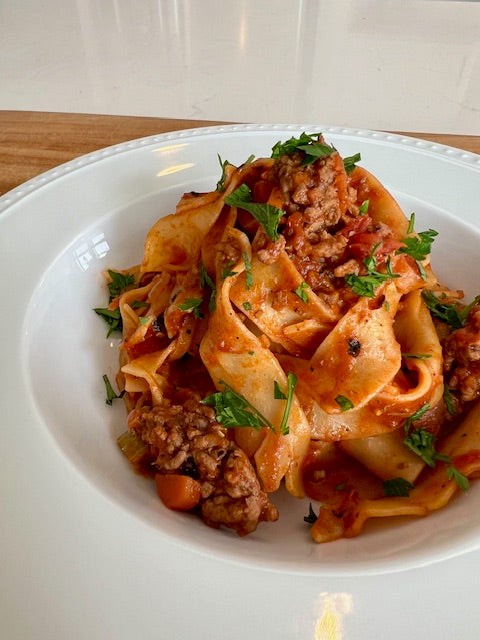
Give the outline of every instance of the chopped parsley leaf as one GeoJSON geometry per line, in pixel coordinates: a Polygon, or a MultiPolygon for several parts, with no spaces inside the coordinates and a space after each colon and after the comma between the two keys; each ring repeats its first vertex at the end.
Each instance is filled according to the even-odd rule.
{"type": "Polygon", "coordinates": [[[243,308],[247,311],[253,310],[252,309],[251,302],[247,301],[243,303],[242,304],[243,308]]]}
{"type": "Polygon", "coordinates": [[[107,339],[113,332],[117,331],[121,332],[123,327],[122,319],[120,309],[118,306],[116,309],[112,310],[105,308],[94,308],[93,311],[102,317],[109,327],[107,334],[107,339]]]}
{"type": "Polygon", "coordinates": [[[148,302],[139,300],[134,300],[130,305],[131,308],[133,309],[142,308],[150,306],[148,302]]]}
{"type": "Polygon", "coordinates": [[[359,208],[359,215],[363,215],[367,213],[369,208],[370,201],[369,199],[365,199],[367,200],[363,201],[359,208]]]}
{"type": "Polygon", "coordinates": [[[112,281],[108,283],[108,288],[110,297],[109,302],[110,302],[120,295],[130,285],[135,283],[135,277],[131,274],[125,274],[111,270],[108,270],[108,273],[112,281]]]}
{"type": "Polygon", "coordinates": [[[432,357],[432,355],[430,354],[419,354],[401,353],[402,357],[406,359],[428,359],[432,357]]]}
{"type": "Polygon", "coordinates": [[[435,443],[436,439],[435,435],[423,428],[418,428],[410,432],[404,439],[404,443],[408,448],[422,459],[429,467],[434,468],[437,461],[450,462],[450,457],[436,452],[435,447],[435,443]]]}
{"type": "Polygon", "coordinates": [[[116,393],[113,388],[107,375],[105,373],[102,377],[105,385],[107,395],[106,400],[106,404],[112,405],[114,399],[121,399],[126,391],[123,391],[119,394],[116,393]]]}
{"type": "Polygon", "coordinates": [[[409,220],[409,224],[407,230],[407,234],[409,234],[413,233],[414,229],[415,221],[415,214],[413,211],[412,213],[409,220]]]}
{"type": "Polygon", "coordinates": [[[200,284],[203,289],[210,288],[211,290],[210,298],[209,303],[209,311],[212,312],[215,310],[216,286],[212,279],[209,275],[204,266],[203,261],[200,264],[200,284]]]}
{"type": "Polygon", "coordinates": [[[343,159],[345,171],[346,171],[347,175],[350,175],[356,167],[356,163],[360,161],[361,159],[361,153],[357,153],[352,156],[343,159]]]}
{"type": "Polygon", "coordinates": [[[277,381],[275,379],[274,384],[274,398],[277,399],[286,399],[287,397],[283,391],[281,389],[277,381]]]}
{"type": "Polygon", "coordinates": [[[423,291],[422,296],[432,316],[445,323],[453,329],[458,329],[463,327],[466,323],[470,310],[480,302],[480,295],[476,296],[472,302],[468,305],[464,306],[460,304],[448,303],[441,302],[437,295],[432,291],[423,291]]]}
{"type": "Polygon", "coordinates": [[[454,479],[458,487],[464,492],[468,491],[470,485],[468,478],[457,469],[454,465],[449,465],[446,470],[447,476],[450,479],[454,479]]]}
{"type": "Polygon", "coordinates": [[[354,405],[352,401],[348,398],[342,395],[338,395],[335,399],[335,400],[340,407],[342,411],[342,412],[353,409],[354,405]]]}
{"type": "Polygon", "coordinates": [[[285,142],[278,141],[272,149],[271,158],[277,159],[284,155],[291,155],[298,151],[305,153],[301,165],[304,166],[314,163],[317,159],[327,157],[331,155],[336,151],[334,147],[321,143],[318,139],[321,133],[309,134],[303,132],[299,138],[292,137],[285,142]]]}
{"type": "Polygon", "coordinates": [[[307,290],[310,288],[307,282],[302,282],[297,289],[294,290],[294,292],[303,302],[308,303],[309,299],[308,297],[307,290]]]}
{"type": "MultiPolygon", "coordinates": [[[[224,385],[224,390],[210,395],[203,399],[201,403],[214,407],[217,421],[226,428],[239,427],[251,427],[257,430],[263,427],[267,427],[276,432],[275,426],[255,407],[242,395],[238,393],[221,379],[220,384],[224,385]]],[[[287,394],[285,398],[281,398],[286,400],[285,408],[279,430],[282,435],[287,435],[289,430],[287,424],[293,398],[293,394],[297,379],[295,375],[290,372],[287,377],[287,394]]],[[[274,387],[274,395],[277,399],[276,394],[281,391],[277,383],[274,387]]]]}
{"type": "Polygon", "coordinates": [[[225,279],[232,276],[237,275],[238,272],[234,271],[233,271],[229,268],[232,267],[236,262],[237,261],[233,260],[225,264],[223,271],[221,275],[221,279],[225,279]]]}
{"type": "Polygon", "coordinates": [[[399,275],[392,272],[390,259],[386,264],[386,273],[376,272],[377,260],[375,254],[381,243],[377,243],[373,248],[369,256],[366,257],[363,262],[367,270],[367,275],[361,276],[352,273],[345,276],[345,283],[351,288],[353,292],[360,296],[375,298],[375,290],[379,285],[388,280],[399,277],[399,275]]]}
{"type": "Polygon", "coordinates": [[[407,254],[417,261],[422,261],[431,253],[431,246],[435,238],[438,234],[438,232],[434,230],[430,229],[426,231],[420,232],[415,236],[412,236],[404,238],[400,241],[406,246],[400,248],[395,252],[398,254],[407,254]]]}
{"type": "Polygon", "coordinates": [[[221,176],[219,180],[216,185],[216,190],[222,193],[225,189],[226,169],[226,167],[230,164],[228,160],[222,161],[221,155],[217,154],[218,159],[222,172],[221,176]]]}
{"type": "Polygon", "coordinates": [[[253,278],[252,274],[251,265],[248,255],[246,252],[242,252],[242,256],[244,261],[245,266],[246,280],[245,285],[247,290],[251,289],[253,285],[253,278]]]}
{"type": "MultiPolygon", "coordinates": [[[[286,399],[285,408],[281,423],[279,429],[283,435],[287,435],[289,432],[289,428],[287,424],[290,412],[293,399],[294,390],[296,386],[297,382],[297,378],[295,374],[290,371],[287,376],[287,392],[286,399]]],[[[279,387],[277,391],[281,391],[279,387]]]]}
{"type": "Polygon", "coordinates": [[[265,417],[242,395],[238,393],[223,381],[219,382],[225,387],[223,391],[216,392],[204,398],[200,403],[214,407],[217,421],[226,428],[239,427],[251,427],[257,430],[263,427],[267,427],[274,431],[275,429],[271,422],[265,417]]]}
{"type": "Polygon", "coordinates": [[[177,305],[177,308],[183,311],[188,311],[186,312],[192,311],[195,318],[199,319],[203,317],[202,313],[200,311],[200,306],[204,300],[201,298],[186,298],[183,302],[177,305]]]}
{"type": "Polygon", "coordinates": [[[316,521],[318,517],[315,513],[313,509],[311,502],[309,505],[309,512],[307,516],[304,516],[304,522],[310,525],[313,525],[316,521]]]}
{"type": "Polygon", "coordinates": [[[455,406],[452,394],[451,393],[450,388],[445,384],[444,386],[443,397],[446,409],[451,416],[455,416],[457,412],[455,406]]]}
{"type": "Polygon", "coordinates": [[[430,408],[429,403],[424,403],[416,412],[407,418],[405,422],[404,427],[405,434],[407,434],[411,427],[413,422],[418,420],[425,415],[425,414],[430,408]]]}
{"type": "Polygon", "coordinates": [[[250,188],[245,184],[243,184],[224,199],[228,205],[237,207],[247,211],[255,218],[264,229],[270,239],[275,242],[279,239],[278,228],[279,219],[286,213],[283,210],[266,203],[261,204],[252,202],[250,188]]]}
{"type": "Polygon", "coordinates": [[[382,483],[384,494],[385,496],[394,497],[408,497],[410,491],[415,487],[412,483],[402,477],[397,477],[390,479],[386,480],[382,483]]]}

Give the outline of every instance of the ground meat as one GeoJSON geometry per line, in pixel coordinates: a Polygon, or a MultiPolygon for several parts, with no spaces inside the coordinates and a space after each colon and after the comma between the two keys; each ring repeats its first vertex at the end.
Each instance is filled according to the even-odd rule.
{"type": "Polygon", "coordinates": [[[336,290],[333,271],[351,257],[348,252],[349,237],[340,231],[359,213],[356,203],[356,190],[350,187],[343,163],[338,153],[317,160],[311,164],[302,166],[303,154],[300,152],[280,157],[270,170],[270,181],[279,185],[284,201],[282,207],[286,214],[280,222],[280,229],[285,239],[285,250],[304,279],[315,293],[336,290]]]}
{"type": "Polygon", "coordinates": [[[253,466],[246,455],[229,436],[226,429],[217,422],[213,408],[199,403],[200,397],[192,392],[184,404],[169,404],[132,410],[127,424],[150,446],[155,458],[154,464],[159,473],[178,473],[197,478],[201,485],[200,513],[206,524],[216,527],[223,525],[234,529],[240,536],[253,532],[261,521],[275,521],[278,517],[278,510],[270,503],[266,494],[261,488],[253,466]]]}
{"type": "Polygon", "coordinates": [[[443,343],[444,357],[444,366],[446,382],[450,390],[457,391],[462,402],[468,402],[480,397],[480,304],[471,309],[465,326],[452,332],[443,343]]]}

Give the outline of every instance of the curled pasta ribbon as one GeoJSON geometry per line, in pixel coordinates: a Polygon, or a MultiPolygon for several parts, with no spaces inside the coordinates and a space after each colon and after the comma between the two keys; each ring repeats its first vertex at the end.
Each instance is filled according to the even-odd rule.
{"type": "Polygon", "coordinates": [[[372,404],[375,411],[381,409],[391,415],[406,418],[427,402],[433,409],[441,400],[443,395],[442,350],[439,339],[429,312],[422,298],[420,290],[416,290],[403,297],[399,312],[396,316],[394,325],[396,338],[401,346],[405,367],[409,370],[410,374],[408,381],[404,377],[394,380],[379,393],[372,404]],[[412,385],[410,380],[416,380],[416,384],[412,385]]]}
{"type": "Polygon", "coordinates": [[[341,319],[316,350],[303,374],[302,379],[309,386],[311,394],[321,408],[329,415],[342,412],[339,397],[347,398],[357,410],[364,406],[391,381],[401,365],[401,351],[393,330],[393,323],[400,296],[394,284],[390,283],[383,287],[375,299],[361,298],[341,319]],[[353,355],[348,351],[353,339],[360,345],[359,351],[353,355]]]}
{"type": "Polygon", "coordinates": [[[278,357],[285,370],[293,370],[298,377],[297,393],[311,425],[313,438],[330,442],[372,437],[394,431],[408,417],[426,403],[435,408],[442,399],[443,387],[441,346],[431,318],[418,290],[401,298],[391,282],[385,293],[385,301],[389,303],[389,310],[370,309],[368,300],[363,298],[347,313],[321,345],[311,361],[284,355],[278,357]],[[348,355],[348,343],[353,337],[361,349],[357,356],[348,355]],[[342,412],[338,403],[338,395],[350,399],[354,406],[342,412]],[[402,361],[412,373],[408,378],[401,369],[402,361]],[[365,357],[360,357],[364,348],[365,357]]]}
{"type": "Polygon", "coordinates": [[[273,342],[280,345],[289,353],[296,355],[306,355],[314,350],[335,324],[339,317],[331,308],[308,288],[302,288],[303,279],[283,249],[273,263],[266,264],[260,261],[257,255],[253,256],[251,266],[252,285],[248,289],[245,284],[245,274],[235,280],[230,292],[231,299],[240,310],[273,342]],[[302,297],[296,292],[301,289],[302,297]]]}
{"type": "Polygon", "coordinates": [[[155,352],[143,355],[129,362],[121,367],[121,371],[125,378],[125,388],[127,392],[137,392],[144,389],[135,381],[138,379],[144,379],[151,393],[153,406],[161,404],[167,384],[166,378],[157,372],[159,369],[176,347],[176,342],[174,339],[166,348],[155,352]]]}
{"type": "MultiPolygon", "coordinates": [[[[433,471],[426,475],[410,493],[409,497],[387,497],[376,499],[360,499],[353,491],[336,504],[321,507],[318,519],[311,528],[311,534],[314,542],[326,542],[342,537],[353,537],[361,533],[366,521],[371,518],[377,518],[399,516],[424,516],[431,512],[445,507],[460,490],[453,476],[450,480],[446,472],[449,463],[439,462],[433,471]]],[[[480,475],[480,401],[476,403],[454,432],[439,446],[439,453],[449,456],[456,469],[468,478],[480,475]]]]}
{"type": "MultiPolygon", "coordinates": [[[[308,449],[310,438],[310,428],[297,398],[293,397],[291,408],[288,419],[289,435],[282,435],[279,431],[284,409],[284,401],[274,399],[274,380],[285,391],[287,387],[287,377],[275,356],[243,323],[232,307],[230,299],[230,290],[235,280],[246,269],[243,257],[231,268],[235,275],[227,277],[217,285],[216,307],[210,318],[208,328],[201,342],[200,355],[215,384],[221,389],[221,380],[243,396],[263,414],[275,428],[275,432],[264,427],[260,434],[248,427],[240,428],[241,432],[252,432],[254,446],[245,448],[253,451],[258,475],[266,491],[276,491],[284,477],[288,491],[299,498],[304,495],[300,465],[308,449]]],[[[228,227],[224,241],[239,248],[239,255],[251,255],[250,243],[244,233],[228,227]]]]}

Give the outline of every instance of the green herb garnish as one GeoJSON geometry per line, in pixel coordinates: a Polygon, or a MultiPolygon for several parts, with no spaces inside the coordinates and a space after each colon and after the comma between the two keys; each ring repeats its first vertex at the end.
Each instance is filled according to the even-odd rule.
{"type": "Polygon", "coordinates": [[[335,400],[340,407],[342,411],[342,412],[353,409],[354,405],[352,401],[348,398],[342,395],[338,395],[335,399],[335,400]]]}
{"type": "Polygon", "coordinates": [[[125,391],[123,391],[119,394],[116,393],[113,388],[107,375],[105,373],[102,377],[105,385],[107,395],[106,400],[106,404],[112,405],[114,399],[121,399],[125,393],[125,391]]]}
{"type": "Polygon", "coordinates": [[[352,173],[356,166],[356,163],[360,161],[361,159],[361,153],[357,153],[352,156],[344,158],[343,161],[345,170],[348,176],[352,173]]]}
{"type": "Polygon", "coordinates": [[[139,300],[134,300],[130,305],[131,308],[133,309],[144,308],[150,306],[148,302],[139,300]]]}
{"type": "Polygon", "coordinates": [[[309,286],[306,282],[302,282],[297,289],[294,290],[294,292],[303,302],[308,303],[309,300],[307,291],[310,287],[309,286]]]}
{"type": "Polygon", "coordinates": [[[233,260],[225,264],[223,271],[221,275],[221,279],[225,279],[229,277],[237,275],[238,272],[234,271],[231,270],[231,268],[236,262],[237,261],[233,260]]]}
{"type": "Polygon", "coordinates": [[[433,356],[430,354],[417,354],[403,353],[401,354],[404,359],[422,359],[422,360],[431,358],[433,356]]]}
{"type": "Polygon", "coordinates": [[[446,384],[444,386],[443,397],[446,408],[448,412],[451,416],[455,416],[457,412],[456,411],[454,402],[453,397],[449,388],[446,384]]]}
{"type": "Polygon", "coordinates": [[[199,319],[203,317],[202,313],[200,311],[200,306],[204,300],[201,298],[186,298],[183,302],[177,305],[177,308],[183,311],[188,311],[186,312],[192,311],[195,318],[199,319]]]}
{"type": "Polygon", "coordinates": [[[107,338],[116,331],[122,332],[123,326],[121,314],[119,306],[116,309],[112,310],[105,308],[94,308],[93,311],[103,318],[109,327],[107,334],[107,338]]]}
{"type": "Polygon", "coordinates": [[[429,431],[422,428],[412,430],[404,439],[404,444],[412,451],[422,459],[429,467],[434,468],[437,461],[450,462],[450,457],[436,452],[435,445],[436,437],[429,431]]]}
{"type": "MultiPolygon", "coordinates": [[[[255,407],[242,395],[238,393],[222,380],[219,382],[225,387],[223,391],[217,392],[203,399],[201,403],[214,407],[217,421],[226,428],[239,427],[251,427],[257,430],[263,427],[267,427],[276,432],[275,428],[271,422],[255,407]]],[[[286,399],[285,409],[279,429],[281,435],[287,435],[289,430],[287,424],[293,398],[294,389],[297,381],[296,376],[290,372],[287,377],[287,392],[286,397],[283,393],[277,383],[274,383],[274,397],[277,399],[286,399]],[[276,394],[282,394],[281,397],[276,394]]]]}
{"type": "Polygon", "coordinates": [[[205,268],[204,264],[201,261],[200,266],[200,284],[203,289],[210,288],[211,292],[209,302],[209,311],[212,312],[215,310],[216,292],[216,286],[212,279],[209,275],[205,268]]]}
{"type": "Polygon", "coordinates": [[[454,479],[458,487],[464,492],[468,490],[470,485],[468,478],[457,469],[454,465],[449,465],[446,470],[447,476],[450,479],[454,479]]]}
{"type": "Polygon", "coordinates": [[[248,255],[246,252],[242,252],[242,256],[244,261],[246,278],[245,285],[247,290],[249,290],[253,285],[253,279],[251,265],[248,255]]]}
{"type": "Polygon", "coordinates": [[[282,434],[285,435],[289,433],[289,428],[287,424],[293,399],[294,390],[297,383],[297,378],[295,374],[290,371],[287,376],[287,392],[286,396],[279,387],[277,382],[274,383],[274,395],[275,399],[285,399],[286,401],[284,412],[279,429],[282,434]]]}
{"type": "Polygon", "coordinates": [[[353,292],[360,296],[375,298],[375,289],[381,284],[388,280],[399,277],[399,275],[392,272],[390,259],[386,262],[386,273],[378,272],[376,269],[377,263],[376,252],[381,243],[377,243],[373,248],[369,256],[366,257],[363,262],[367,270],[367,275],[361,276],[352,273],[345,276],[345,283],[351,288],[353,292]]]}
{"type": "Polygon", "coordinates": [[[222,193],[225,189],[226,169],[226,167],[230,164],[228,160],[222,161],[221,155],[217,154],[218,159],[222,172],[221,176],[219,180],[216,185],[216,190],[222,193]]]}
{"type": "Polygon", "coordinates": [[[385,496],[394,497],[408,497],[410,491],[415,487],[412,483],[402,477],[397,477],[385,481],[382,483],[384,494],[385,496]]]}
{"type": "Polygon", "coordinates": [[[123,292],[124,292],[128,286],[135,283],[135,277],[131,274],[123,274],[112,270],[108,270],[108,273],[112,281],[107,284],[110,296],[109,303],[123,292]]]}
{"type": "Polygon", "coordinates": [[[242,395],[233,390],[231,387],[221,380],[220,383],[225,387],[224,390],[212,394],[200,401],[203,404],[214,407],[217,421],[226,428],[239,427],[251,427],[257,430],[263,427],[267,427],[274,431],[275,429],[271,422],[242,395]]]}
{"type": "Polygon", "coordinates": [[[367,213],[368,213],[369,206],[370,202],[368,198],[367,200],[363,201],[359,208],[359,215],[363,215],[367,213]]]}
{"type": "Polygon", "coordinates": [[[307,516],[304,516],[304,522],[310,525],[314,524],[316,521],[318,517],[315,513],[313,509],[311,502],[309,505],[309,512],[307,516]]]}
{"type": "Polygon", "coordinates": [[[264,229],[270,239],[275,242],[279,239],[278,228],[279,219],[286,213],[281,209],[279,209],[267,203],[262,204],[252,202],[251,191],[246,184],[243,184],[224,199],[228,205],[237,207],[248,211],[257,220],[264,229]]]}
{"type": "Polygon", "coordinates": [[[292,137],[285,142],[278,141],[272,149],[271,158],[277,159],[284,155],[291,155],[299,150],[305,154],[301,164],[303,166],[311,164],[320,158],[324,158],[333,154],[336,150],[331,146],[321,143],[318,139],[321,134],[317,133],[313,134],[308,134],[304,132],[298,138],[292,137]]]}
{"type": "Polygon", "coordinates": [[[470,310],[480,302],[480,295],[477,295],[471,303],[465,306],[458,304],[441,302],[435,293],[431,291],[423,291],[422,296],[432,316],[445,323],[453,329],[457,329],[461,328],[466,324],[470,310]]]}

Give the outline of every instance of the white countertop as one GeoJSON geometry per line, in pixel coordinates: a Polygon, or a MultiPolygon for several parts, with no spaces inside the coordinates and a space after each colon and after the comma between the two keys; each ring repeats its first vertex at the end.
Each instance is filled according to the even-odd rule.
{"type": "Polygon", "coordinates": [[[87,0],[0,1],[1,80],[0,109],[37,110],[153,116],[246,122],[317,122],[385,130],[427,131],[441,133],[480,134],[480,3],[434,0],[322,0],[277,0],[271,3],[258,0],[87,0]]]}

